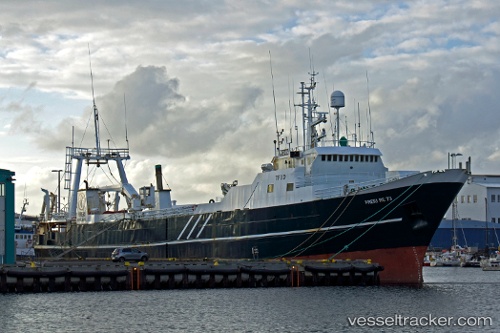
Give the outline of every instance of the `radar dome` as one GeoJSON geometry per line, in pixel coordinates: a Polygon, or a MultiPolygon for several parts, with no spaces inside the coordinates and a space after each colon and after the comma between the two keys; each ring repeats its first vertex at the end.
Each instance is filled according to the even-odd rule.
{"type": "Polygon", "coordinates": [[[334,108],[338,108],[345,107],[345,97],[343,92],[339,91],[334,91],[331,95],[331,101],[330,106],[334,108]]]}

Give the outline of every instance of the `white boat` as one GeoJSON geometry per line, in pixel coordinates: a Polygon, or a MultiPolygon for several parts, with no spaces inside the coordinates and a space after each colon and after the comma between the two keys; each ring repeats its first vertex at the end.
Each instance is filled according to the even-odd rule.
{"type": "Polygon", "coordinates": [[[26,211],[26,206],[29,204],[27,199],[24,199],[22,208],[21,212],[15,221],[14,233],[16,253],[16,257],[19,258],[33,257],[35,255],[34,248],[35,224],[36,218],[23,215],[26,211]]]}
{"type": "Polygon", "coordinates": [[[488,258],[482,259],[480,264],[484,272],[485,271],[500,271],[500,251],[496,251],[495,253],[488,258]]]}
{"type": "Polygon", "coordinates": [[[459,254],[453,251],[454,252],[445,252],[438,256],[434,260],[430,262],[430,266],[435,267],[457,267],[461,265],[461,259],[459,254]]]}

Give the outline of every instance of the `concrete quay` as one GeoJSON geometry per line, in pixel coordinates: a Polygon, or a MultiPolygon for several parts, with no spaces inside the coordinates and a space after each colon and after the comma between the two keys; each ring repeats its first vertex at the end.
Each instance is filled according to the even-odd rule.
{"type": "Polygon", "coordinates": [[[384,268],[369,261],[291,261],[251,260],[205,260],[201,261],[181,260],[153,260],[146,262],[136,262],[114,263],[108,260],[77,260],[73,261],[34,261],[0,266],[0,293],[104,291],[168,289],[285,287],[352,285],[379,285],[378,273],[384,268]]]}

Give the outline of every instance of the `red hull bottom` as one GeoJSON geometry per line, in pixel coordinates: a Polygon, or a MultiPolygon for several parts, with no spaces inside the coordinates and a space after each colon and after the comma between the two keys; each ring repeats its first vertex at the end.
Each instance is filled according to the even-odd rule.
{"type": "MultiPolygon", "coordinates": [[[[385,268],[383,271],[379,272],[380,282],[381,285],[410,285],[421,286],[423,282],[422,270],[423,260],[427,247],[423,246],[417,247],[407,247],[383,249],[364,251],[344,252],[335,256],[334,259],[365,259],[370,259],[373,263],[377,263],[385,268]]],[[[301,259],[324,259],[329,258],[334,254],[324,254],[326,255],[306,256],[299,257],[301,259]]]]}

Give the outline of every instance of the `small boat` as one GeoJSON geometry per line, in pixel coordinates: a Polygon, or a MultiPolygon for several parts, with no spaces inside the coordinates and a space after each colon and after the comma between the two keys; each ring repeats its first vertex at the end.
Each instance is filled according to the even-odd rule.
{"type": "Polygon", "coordinates": [[[436,258],[432,264],[430,265],[436,267],[457,267],[461,265],[461,259],[460,254],[454,251],[450,252],[446,251],[437,256],[436,258]]]}
{"type": "Polygon", "coordinates": [[[34,246],[35,226],[36,218],[24,215],[26,211],[26,207],[28,204],[28,200],[24,199],[22,208],[20,213],[15,221],[14,231],[14,235],[16,251],[16,257],[19,258],[33,257],[35,255],[34,246]]]}
{"type": "Polygon", "coordinates": [[[423,266],[429,267],[430,265],[431,267],[432,262],[435,261],[434,256],[430,254],[426,254],[423,261],[423,266]]]}
{"type": "Polygon", "coordinates": [[[461,267],[481,267],[481,256],[476,253],[470,254],[472,253],[463,253],[461,257],[461,267]]]}
{"type": "Polygon", "coordinates": [[[489,258],[482,259],[480,263],[481,266],[483,271],[500,271],[500,251],[495,251],[494,255],[493,253],[489,258]]]}
{"type": "Polygon", "coordinates": [[[430,266],[435,267],[458,267],[462,264],[461,263],[460,259],[456,258],[445,258],[439,257],[441,258],[438,258],[434,261],[430,263],[430,266]]]}

